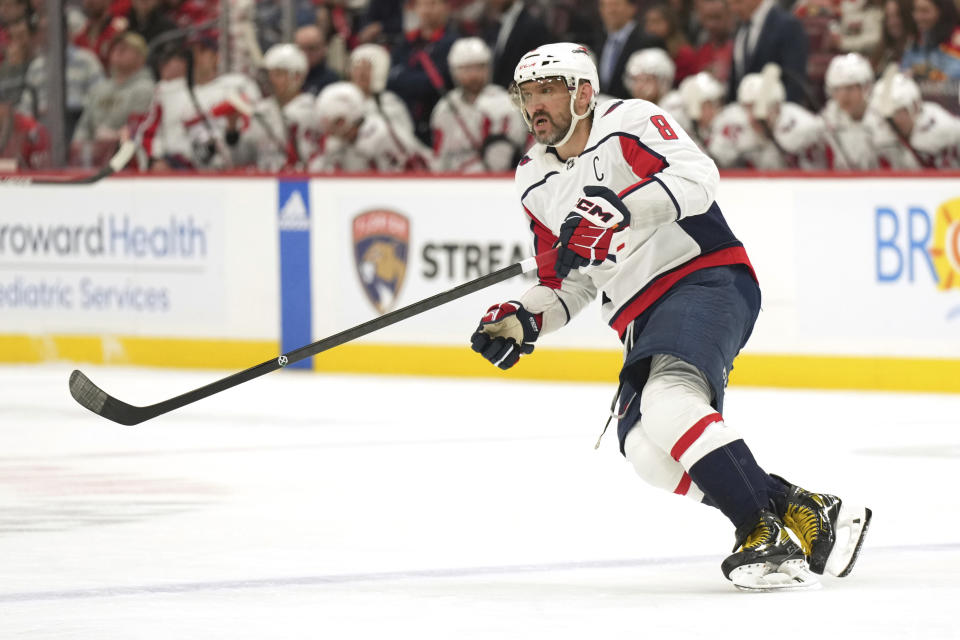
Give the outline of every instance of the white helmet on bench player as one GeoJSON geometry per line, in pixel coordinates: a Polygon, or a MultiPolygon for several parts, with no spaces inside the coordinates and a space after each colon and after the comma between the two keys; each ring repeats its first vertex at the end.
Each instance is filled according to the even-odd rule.
{"type": "Polygon", "coordinates": [[[856,53],[841,54],[831,59],[825,75],[826,87],[829,93],[840,87],[854,85],[861,85],[866,87],[872,84],[874,79],[874,72],[869,62],[861,55],[856,53]]]}
{"type": "Polygon", "coordinates": [[[570,139],[578,121],[591,114],[596,105],[596,97],[599,90],[599,82],[597,68],[587,48],[579,44],[566,42],[544,45],[525,54],[520,60],[514,72],[514,81],[510,88],[511,95],[515,104],[519,108],[528,127],[532,132],[532,124],[524,106],[520,85],[533,81],[540,81],[559,78],[564,81],[570,94],[571,123],[564,137],[553,146],[562,146],[570,139]],[[576,114],[575,103],[578,88],[582,82],[590,83],[594,92],[585,114],[576,114]]]}

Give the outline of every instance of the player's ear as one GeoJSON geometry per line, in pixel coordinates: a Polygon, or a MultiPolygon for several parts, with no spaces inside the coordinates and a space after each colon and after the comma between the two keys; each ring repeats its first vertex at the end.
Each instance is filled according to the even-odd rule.
{"type": "Polygon", "coordinates": [[[578,115],[586,114],[587,110],[594,95],[595,91],[593,87],[589,82],[581,81],[579,85],[575,102],[575,110],[578,115]]]}

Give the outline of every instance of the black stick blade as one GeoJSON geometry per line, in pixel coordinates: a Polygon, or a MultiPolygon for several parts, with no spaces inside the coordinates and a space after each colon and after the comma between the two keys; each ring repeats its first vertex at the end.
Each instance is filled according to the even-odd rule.
{"type": "Polygon", "coordinates": [[[136,425],[151,417],[149,410],[127,404],[109,395],[92,382],[85,374],[78,370],[74,370],[69,379],[69,387],[72,397],[81,405],[94,413],[117,423],[128,426],[136,425]]]}

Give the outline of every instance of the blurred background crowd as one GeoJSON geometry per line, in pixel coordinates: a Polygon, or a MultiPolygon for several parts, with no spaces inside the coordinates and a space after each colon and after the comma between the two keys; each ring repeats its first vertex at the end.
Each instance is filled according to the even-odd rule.
{"type": "Polygon", "coordinates": [[[225,171],[481,172],[510,170],[532,141],[508,91],[514,67],[525,52],[548,42],[569,41],[587,45],[597,62],[602,99],[642,98],[659,104],[724,168],[821,170],[922,169],[960,167],[960,0],[293,0],[0,0],[0,172],[103,166],[126,140],[135,141],[138,150],[130,168],[142,171],[225,171]]]}

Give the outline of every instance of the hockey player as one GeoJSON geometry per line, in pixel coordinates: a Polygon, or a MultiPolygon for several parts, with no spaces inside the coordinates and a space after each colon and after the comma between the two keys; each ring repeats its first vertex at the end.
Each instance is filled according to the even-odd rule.
{"type": "Polygon", "coordinates": [[[713,126],[723,109],[723,101],[726,91],[725,87],[708,72],[700,72],[683,79],[677,92],[681,106],[670,113],[698,144],[702,150],[709,152],[709,147],[713,126]],[[689,124],[689,128],[683,125],[684,118],[689,124]],[[676,111],[682,112],[683,119],[677,115],[676,111]]]}
{"type": "Polygon", "coordinates": [[[734,427],[721,417],[726,381],[734,358],[750,335],[760,307],[760,291],[744,247],[731,232],[714,198],[720,176],[713,162],[699,150],[671,116],[650,102],[639,100],[595,102],[596,68],[581,46],[566,42],[541,46],[523,57],[515,70],[514,95],[536,142],[517,167],[516,185],[539,254],[557,246],[555,266],[539,269],[539,282],[515,300],[491,306],[471,338],[473,349],[504,370],[530,354],[539,335],[558,330],[600,293],[602,316],[623,340],[625,356],[619,391],[619,447],[643,478],[654,485],[714,506],[732,521],[736,532],[736,551],[722,562],[722,572],[740,588],[764,590],[811,586],[823,571],[844,577],[852,569],[871,513],[830,495],[811,493],[763,471],[734,427]],[[788,527],[800,538],[802,550],[788,537],[788,527]],[[852,536],[835,536],[840,527],[850,527],[852,536]]]}
{"type": "Polygon", "coordinates": [[[435,169],[439,171],[460,172],[507,171],[514,168],[526,144],[528,134],[521,118],[513,107],[507,91],[501,87],[490,83],[491,71],[491,51],[481,38],[472,37],[457,40],[450,49],[448,61],[456,87],[444,95],[433,110],[431,120],[435,169]]]}
{"type": "Polygon", "coordinates": [[[218,57],[215,40],[205,35],[195,40],[190,50],[174,50],[161,61],[161,80],[156,84],[154,99],[147,117],[138,131],[137,137],[150,159],[150,165],[154,170],[175,169],[211,169],[226,168],[231,165],[231,155],[225,141],[228,120],[237,116],[236,100],[240,99],[250,106],[261,98],[259,89],[253,80],[243,74],[231,73],[217,75],[218,57]],[[164,71],[166,67],[179,69],[176,73],[168,74],[164,71]]]}
{"type": "Polygon", "coordinates": [[[364,44],[358,46],[350,53],[349,64],[349,79],[364,93],[367,112],[380,114],[389,125],[395,128],[402,128],[413,134],[414,126],[413,121],[406,105],[396,93],[385,88],[390,67],[390,54],[386,48],[377,44],[364,44]]]}
{"type": "Polygon", "coordinates": [[[874,169],[878,166],[876,152],[873,146],[870,131],[876,124],[877,115],[868,109],[868,101],[874,78],[872,67],[864,57],[856,52],[843,55],[835,56],[830,62],[825,75],[825,85],[829,100],[821,113],[836,168],[863,170],[874,169]]]}
{"type": "Polygon", "coordinates": [[[880,166],[900,170],[954,168],[960,167],[960,120],[935,103],[922,101],[918,87],[912,79],[900,73],[891,73],[884,76],[874,90],[871,105],[878,117],[871,125],[872,142],[876,149],[880,166]]]}
{"type": "Polygon", "coordinates": [[[429,168],[429,151],[411,134],[401,129],[390,130],[382,116],[364,111],[364,94],[351,82],[336,82],[325,87],[317,97],[315,108],[318,119],[318,125],[323,136],[318,153],[309,164],[310,170],[329,172],[337,171],[352,172],[397,172],[413,170],[424,170],[429,168]]]}
{"type": "Polygon", "coordinates": [[[237,115],[228,116],[225,140],[230,148],[234,167],[254,167],[266,171],[292,170],[301,171],[306,168],[306,162],[313,156],[318,137],[313,95],[302,91],[308,67],[306,55],[294,44],[279,44],[271,47],[262,58],[272,95],[262,99],[250,108],[238,95],[228,95],[228,99],[238,111],[237,115]]]}
{"type": "Polygon", "coordinates": [[[691,123],[683,112],[683,105],[679,93],[671,90],[675,77],[675,64],[662,48],[648,48],[636,51],[630,56],[625,67],[623,80],[632,97],[649,101],[660,106],[673,116],[686,129],[691,129],[691,123]]]}
{"type": "Polygon", "coordinates": [[[762,74],[747,74],[738,86],[737,99],[746,112],[753,132],[760,144],[755,146],[748,135],[741,140],[742,152],[751,166],[760,169],[781,169],[824,170],[834,167],[831,150],[827,142],[825,126],[821,119],[795,103],[786,102],[785,88],[779,78],[779,69],[774,63],[769,63],[762,74]]]}

